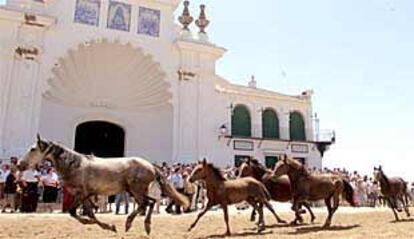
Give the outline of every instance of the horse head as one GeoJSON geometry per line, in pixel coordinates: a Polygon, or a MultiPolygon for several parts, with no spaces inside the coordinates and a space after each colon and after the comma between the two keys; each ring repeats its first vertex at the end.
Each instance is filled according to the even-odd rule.
{"type": "Polygon", "coordinates": [[[193,183],[194,182],[200,180],[205,180],[207,176],[207,169],[208,163],[206,159],[205,158],[201,161],[199,161],[199,162],[195,168],[193,170],[189,178],[188,177],[189,182],[193,183]]]}
{"type": "Polygon", "coordinates": [[[50,149],[52,145],[52,143],[42,139],[41,138],[39,134],[37,134],[37,142],[32,145],[25,154],[18,162],[17,167],[19,171],[23,171],[33,167],[41,162],[47,155],[50,151],[50,149]]]}

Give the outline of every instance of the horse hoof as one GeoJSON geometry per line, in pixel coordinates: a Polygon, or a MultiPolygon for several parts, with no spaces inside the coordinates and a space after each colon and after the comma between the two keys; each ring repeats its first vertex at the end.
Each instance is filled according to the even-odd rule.
{"type": "Polygon", "coordinates": [[[151,230],[150,225],[145,224],[147,225],[145,225],[145,230],[148,236],[149,234],[150,236],[151,230]]]}
{"type": "Polygon", "coordinates": [[[117,230],[115,225],[111,225],[111,226],[110,230],[116,233],[117,233],[117,230]]]}
{"type": "Polygon", "coordinates": [[[297,220],[294,220],[289,223],[289,224],[293,226],[294,226],[298,225],[297,220]]]}
{"type": "Polygon", "coordinates": [[[287,224],[287,221],[279,219],[278,221],[277,219],[277,222],[283,224],[287,224]]]}
{"type": "Polygon", "coordinates": [[[128,232],[129,231],[131,227],[131,223],[127,223],[125,227],[125,232],[128,232]]]}

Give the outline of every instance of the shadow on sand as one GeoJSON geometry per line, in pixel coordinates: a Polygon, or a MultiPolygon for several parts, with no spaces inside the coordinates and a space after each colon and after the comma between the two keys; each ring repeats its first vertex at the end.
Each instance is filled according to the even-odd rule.
{"type": "Polygon", "coordinates": [[[414,222],[414,218],[404,218],[406,219],[401,219],[398,221],[395,220],[390,222],[391,223],[403,223],[410,222],[414,222]]]}
{"type": "Polygon", "coordinates": [[[337,231],[352,230],[352,229],[360,227],[360,225],[349,225],[343,226],[341,225],[333,226],[326,228],[322,226],[318,225],[318,226],[305,227],[297,228],[296,231],[287,233],[293,235],[300,234],[304,234],[313,232],[324,231],[337,231]]]}
{"type": "Polygon", "coordinates": [[[232,233],[231,235],[221,234],[210,235],[203,237],[199,237],[196,239],[206,239],[219,238],[223,238],[240,237],[257,236],[268,235],[266,234],[271,234],[274,232],[270,231],[265,231],[260,233],[256,232],[248,232],[232,233]]]}

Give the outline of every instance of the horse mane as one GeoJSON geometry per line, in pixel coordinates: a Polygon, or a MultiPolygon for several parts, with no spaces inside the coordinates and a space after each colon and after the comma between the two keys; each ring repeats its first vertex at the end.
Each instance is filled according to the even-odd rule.
{"type": "MultiPolygon", "coordinates": [[[[56,159],[61,158],[60,159],[64,162],[62,163],[67,165],[61,165],[59,165],[68,168],[79,167],[81,162],[82,158],[87,158],[88,160],[88,156],[86,156],[75,151],[59,143],[57,143],[51,142],[50,152],[53,156],[56,159]]],[[[56,162],[58,161],[57,159],[55,163],[57,164],[60,162],[56,162]]]]}
{"type": "Polygon", "coordinates": [[[292,166],[296,169],[303,175],[308,176],[311,174],[307,168],[302,164],[296,160],[291,158],[288,158],[287,161],[288,164],[292,166]]]}
{"type": "Polygon", "coordinates": [[[256,159],[251,159],[250,161],[252,164],[254,166],[258,169],[262,170],[266,172],[267,170],[267,168],[256,159]]]}
{"type": "Polygon", "coordinates": [[[386,176],[382,169],[379,169],[380,172],[385,184],[386,184],[387,187],[390,187],[390,181],[388,177],[386,176]]]}
{"type": "Polygon", "coordinates": [[[220,169],[212,164],[210,163],[206,165],[208,165],[208,166],[212,171],[215,176],[219,179],[223,181],[226,181],[226,179],[223,175],[220,169]]]}

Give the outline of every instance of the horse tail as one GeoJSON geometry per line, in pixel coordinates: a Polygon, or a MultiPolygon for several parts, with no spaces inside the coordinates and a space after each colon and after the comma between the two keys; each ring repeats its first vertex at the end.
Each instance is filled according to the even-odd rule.
{"type": "Polygon", "coordinates": [[[163,174],[161,170],[156,166],[154,164],[155,174],[155,180],[159,183],[162,193],[173,200],[174,201],[184,207],[184,209],[189,209],[190,205],[189,199],[177,191],[174,187],[167,179],[163,174]]]}
{"type": "Polygon", "coordinates": [[[344,187],[343,194],[343,195],[347,202],[351,204],[350,205],[354,207],[357,206],[355,201],[354,200],[354,190],[350,183],[344,179],[343,180],[344,187]]]}

